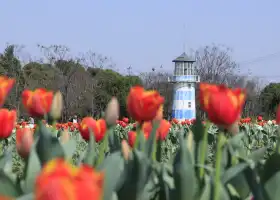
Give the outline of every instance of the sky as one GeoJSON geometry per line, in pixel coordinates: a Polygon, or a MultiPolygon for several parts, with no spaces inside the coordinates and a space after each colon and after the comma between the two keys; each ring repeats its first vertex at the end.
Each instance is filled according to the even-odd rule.
{"type": "Polygon", "coordinates": [[[241,73],[245,75],[249,72],[265,81],[280,81],[280,70],[279,66],[280,58],[280,28],[279,24],[280,18],[280,1],[274,0],[267,1],[259,0],[234,0],[229,1],[221,0],[143,0],[139,1],[131,0],[43,0],[2,0],[0,15],[1,32],[0,37],[0,50],[4,49],[7,43],[26,45],[23,51],[35,56],[39,56],[40,52],[35,44],[42,44],[46,46],[53,44],[60,44],[68,46],[74,55],[90,50],[112,58],[118,69],[123,72],[131,65],[133,73],[149,71],[162,65],[165,71],[172,71],[174,66],[171,60],[183,53],[184,45],[188,53],[192,49],[197,49],[210,44],[224,45],[233,49],[232,58],[240,63],[241,73]]]}

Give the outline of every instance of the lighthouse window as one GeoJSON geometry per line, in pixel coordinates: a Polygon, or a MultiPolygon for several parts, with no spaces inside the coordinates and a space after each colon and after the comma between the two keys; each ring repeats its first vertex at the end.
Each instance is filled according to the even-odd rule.
{"type": "Polygon", "coordinates": [[[177,75],[183,75],[184,73],[184,67],[183,63],[176,63],[175,66],[175,75],[179,76],[177,75]]]}
{"type": "Polygon", "coordinates": [[[191,108],[191,102],[188,102],[188,108],[191,108]]]}

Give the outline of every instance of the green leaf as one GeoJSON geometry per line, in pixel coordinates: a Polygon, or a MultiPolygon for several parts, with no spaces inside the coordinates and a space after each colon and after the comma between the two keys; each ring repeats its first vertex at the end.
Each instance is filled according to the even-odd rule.
{"type": "Polygon", "coordinates": [[[241,147],[242,147],[242,139],[243,139],[245,135],[244,133],[240,133],[236,135],[235,136],[228,140],[228,143],[234,148],[232,149],[237,149],[241,147]]]}
{"type": "Polygon", "coordinates": [[[265,155],[265,154],[267,151],[267,147],[263,147],[263,148],[258,149],[251,153],[248,157],[248,159],[252,160],[256,162],[257,162],[263,159],[265,155]]]}
{"type": "Polygon", "coordinates": [[[248,168],[249,168],[249,164],[245,163],[240,163],[236,165],[235,165],[230,168],[226,170],[222,176],[222,182],[225,186],[228,183],[233,186],[238,193],[240,197],[245,198],[250,194],[250,189],[248,184],[244,175],[244,171],[248,168]]]}
{"type": "Polygon", "coordinates": [[[253,195],[255,199],[262,200],[267,200],[269,199],[264,191],[263,185],[260,183],[259,178],[257,173],[257,169],[253,168],[247,168],[244,172],[245,177],[248,184],[253,195]]]}
{"type": "Polygon", "coordinates": [[[153,128],[146,143],[146,146],[145,151],[146,155],[150,158],[152,158],[154,153],[156,150],[156,132],[159,126],[159,124],[160,123],[156,122],[154,123],[153,124],[153,128]]]}
{"type": "Polygon", "coordinates": [[[122,177],[123,172],[124,168],[124,161],[122,157],[121,152],[116,152],[112,154],[111,154],[107,157],[105,159],[101,169],[98,169],[106,172],[105,173],[105,177],[103,191],[103,199],[106,200],[110,200],[115,190],[118,190],[122,185],[124,181],[124,180],[122,177]]]}
{"type": "Polygon", "coordinates": [[[262,183],[264,183],[277,173],[279,170],[280,172],[280,154],[274,153],[266,160],[261,178],[262,183]]]}
{"type": "Polygon", "coordinates": [[[41,169],[41,167],[40,162],[35,149],[35,146],[37,142],[35,142],[35,144],[31,149],[27,162],[25,166],[24,178],[23,187],[22,187],[25,193],[33,192],[36,178],[39,173],[40,173],[41,169]]]}
{"type": "Polygon", "coordinates": [[[145,148],[146,140],[144,136],[144,133],[140,130],[138,131],[137,132],[137,139],[135,139],[139,141],[136,143],[135,149],[140,150],[138,151],[143,151],[145,148]]]}
{"type": "Polygon", "coordinates": [[[228,193],[225,187],[223,187],[225,186],[220,183],[218,183],[220,188],[220,200],[230,200],[229,194],[228,193]]]}
{"type": "Polygon", "coordinates": [[[0,169],[1,169],[5,168],[6,164],[11,161],[12,161],[12,155],[11,151],[5,151],[4,154],[3,153],[0,157],[0,169]]]}
{"type": "Polygon", "coordinates": [[[96,162],[97,155],[96,154],[96,144],[94,135],[90,129],[90,138],[88,144],[87,151],[83,160],[83,163],[88,164],[90,166],[94,166],[96,162]]]}
{"type": "Polygon", "coordinates": [[[162,162],[161,161],[163,155],[162,152],[163,142],[164,141],[160,140],[158,142],[157,140],[156,149],[156,159],[158,162],[162,162]]]}
{"type": "Polygon", "coordinates": [[[19,197],[22,193],[22,192],[19,187],[17,187],[7,175],[2,171],[0,171],[0,194],[4,196],[15,197],[19,197]]]}
{"type": "Polygon", "coordinates": [[[114,131],[115,126],[114,126],[110,128],[109,131],[108,139],[110,151],[112,153],[120,150],[121,148],[121,142],[120,138],[114,131]]]}
{"type": "Polygon", "coordinates": [[[152,170],[150,161],[149,161],[144,153],[140,151],[134,150],[133,149],[131,159],[129,159],[125,165],[124,172],[125,173],[121,176],[124,180],[124,182],[122,186],[117,192],[119,199],[127,199],[131,200],[142,199],[143,191],[148,181],[151,177],[152,170]]]}
{"type": "Polygon", "coordinates": [[[41,163],[41,165],[43,165],[47,162],[55,158],[64,158],[65,156],[64,151],[58,139],[58,138],[52,136],[52,132],[43,125],[42,122],[39,122],[39,139],[36,146],[37,154],[41,163]]]}
{"type": "Polygon", "coordinates": [[[202,121],[198,115],[197,117],[194,124],[193,125],[191,129],[193,133],[194,137],[194,141],[197,143],[199,143],[202,139],[203,141],[204,126],[202,122],[202,121]]]}
{"type": "Polygon", "coordinates": [[[23,195],[15,199],[18,200],[33,200],[34,198],[34,197],[33,193],[28,194],[24,195],[23,195]]]}
{"type": "Polygon", "coordinates": [[[64,152],[66,159],[72,158],[72,156],[74,153],[76,149],[76,141],[72,139],[68,140],[68,141],[61,144],[64,151],[64,152]]]}
{"type": "Polygon", "coordinates": [[[265,189],[270,199],[268,200],[279,200],[280,194],[280,187],[279,182],[280,184],[280,172],[277,172],[274,176],[269,179],[265,184],[265,189]]]}
{"type": "Polygon", "coordinates": [[[210,180],[206,180],[205,185],[202,191],[202,193],[199,200],[209,200],[211,196],[211,185],[210,180]]]}
{"type": "Polygon", "coordinates": [[[250,166],[246,163],[240,163],[238,164],[233,166],[228,169],[223,173],[221,181],[223,181],[221,182],[225,184],[227,183],[233,178],[244,171],[247,167],[248,167],[250,166]]]}
{"type": "Polygon", "coordinates": [[[188,149],[186,143],[186,142],[183,137],[183,133],[182,131],[179,135],[180,148],[178,151],[173,164],[174,168],[174,177],[176,192],[177,197],[175,198],[178,200],[193,200],[194,195],[195,193],[196,183],[194,167],[193,168],[191,154],[188,149]]]}

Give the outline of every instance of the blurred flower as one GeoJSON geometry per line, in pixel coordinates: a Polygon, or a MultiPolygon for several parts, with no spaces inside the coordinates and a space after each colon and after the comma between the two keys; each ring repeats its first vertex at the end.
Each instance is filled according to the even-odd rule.
{"type": "Polygon", "coordinates": [[[14,110],[8,111],[10,110],[6,109],[2,108],[1,110],[0,108],[0,122],[3,122],[1,123],[0,124],[0,139],[4,139],[9,137],[12,133],[13,130],[16,125],[17,117],[16,111],[14,110]]]}
{"type": "Polygon", "coordinates": [[[16,131],[16,148],[19,155],[24,158],[28,157],[29,154],[33,143],[34,141],[33,137],[33,133],[32,129],[28,128],[21,128],[16,131]]]}
{"type": "MultiPolygon", "coordinates": [[[[156,134],[157,140],[165,140],[168,134],[171,127],[171,124],[166,120],[161,120],[159,126],[156,131],[156,134]]],[[[151,122],[144,122],[142,126],[142,131],[146,133],[151,134],[151,132],[153,128],[153,123],[151,122]]]]}
{"type": "Polygon", "coordinates": [[[153,120],[156,116],[160,107],[164,102],[164,98],[157,91],[153,90],[149,91],[145,91],[143,87],[139,86],[135,86],[130,89],[130,90],[129,94],[127,98],[127,110],[131,117],[135,120],[140,122],[153,120]]]}
{"type": "Polygon", "coordinates": [[[51,106],[50,115],[52,118],[56,120],[60,118],[61,116],[61,115],[63,108],[63,97],[61,92],[59,91],[54,94],[51,106]]]}
{"type": "Polygon", "coordinates": [[[36,180],[35,189],[35,200],[68,200],[89,199],[100,200],[102,199],[104,178],[104,174],[96,171],[89,166],[83,165],[78,168],[73,166],[65,161],[61,159],[54,159],[46,164],[39,175],[36,180]]]}
{"type": "Polygon", "coordinates": [[[123,122],[128,123],[129,123],[129,119],[126,117],[125,116],[122,120],[123,122]]]}
{"type": "Polygon", "coordinates": [[[11,78],[9,78],[6,76],[0,76],[0,107],[2,107],[4,103],[6,98],[13,86],[15,82],[15,79],[11,78]]]}
{"type": "Polygon", "coordinates": [[[84,140],[88,141],[90,138],[90,128],[93,133],[95,137],[95,141],[98,142],[102,141],[106,133],[106,129],[107,129],[105,120],[103,119],[95,120],[91,117],[84,117],[79,126],[79,130],[84,140]]]}
{"type": "Polygon", "coordinates": [[[199,97],[201,106],[204,111],[207,112],[209,120],[217,125],[230,130],[230,127],[239,121],[242,111],[245,100],[245,91],[239,88],[233,89],[228,88],[224,85],[216,85],[201,83],[200,88],[199,97]]]}
{"type": "Polygon", "coordinates": [[[51,91],[47,91],[46,89],[40,88],[34,91],[28,90],[24,90],[22,94],[22,98],[23,104],[25,108],[29,114],[30,115],[34,117],[41,117],[50,112],[50,110],[52,105],[53,97],[53,92],[51,91]]]}
{"type": "Polygon", "coordinates": [[[257,115],[257,120],[260,121],[264,120],[263,119],[263,117],[259,115],[258,117],[257,115]]]}
{"type": "Polygon", "coordinates": [[[108,104],[105,112],[105,121],[106,121],[108,125],[115,125],[116,123],[116,121],[119,117],[119,103],[117,99],[118,98],[113,97],[112,98],[108,104]]]}
{"type": "MultiPolygon", "coordinates": [[[[128,134],[128,142],[131,147],[135,147],[134,146],[136,140],[137,134],[137,132],[133,131],[129,131],[128,134]]],[[[144,134],[144,138],[147,140],[149,136],[149,134],[144,132],[145,133],[141,133],[139,134],[144,134]]]]}

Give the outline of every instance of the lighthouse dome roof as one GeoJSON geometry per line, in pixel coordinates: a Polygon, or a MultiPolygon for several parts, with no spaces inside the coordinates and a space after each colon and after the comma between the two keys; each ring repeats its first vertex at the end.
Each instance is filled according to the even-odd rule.
{"type": "Polygon", "coordinates": [[[171,62],[195,62],[195,59],[189,56],[184,52],[185,53],[183,53],[178,57],[171,62]]]}

